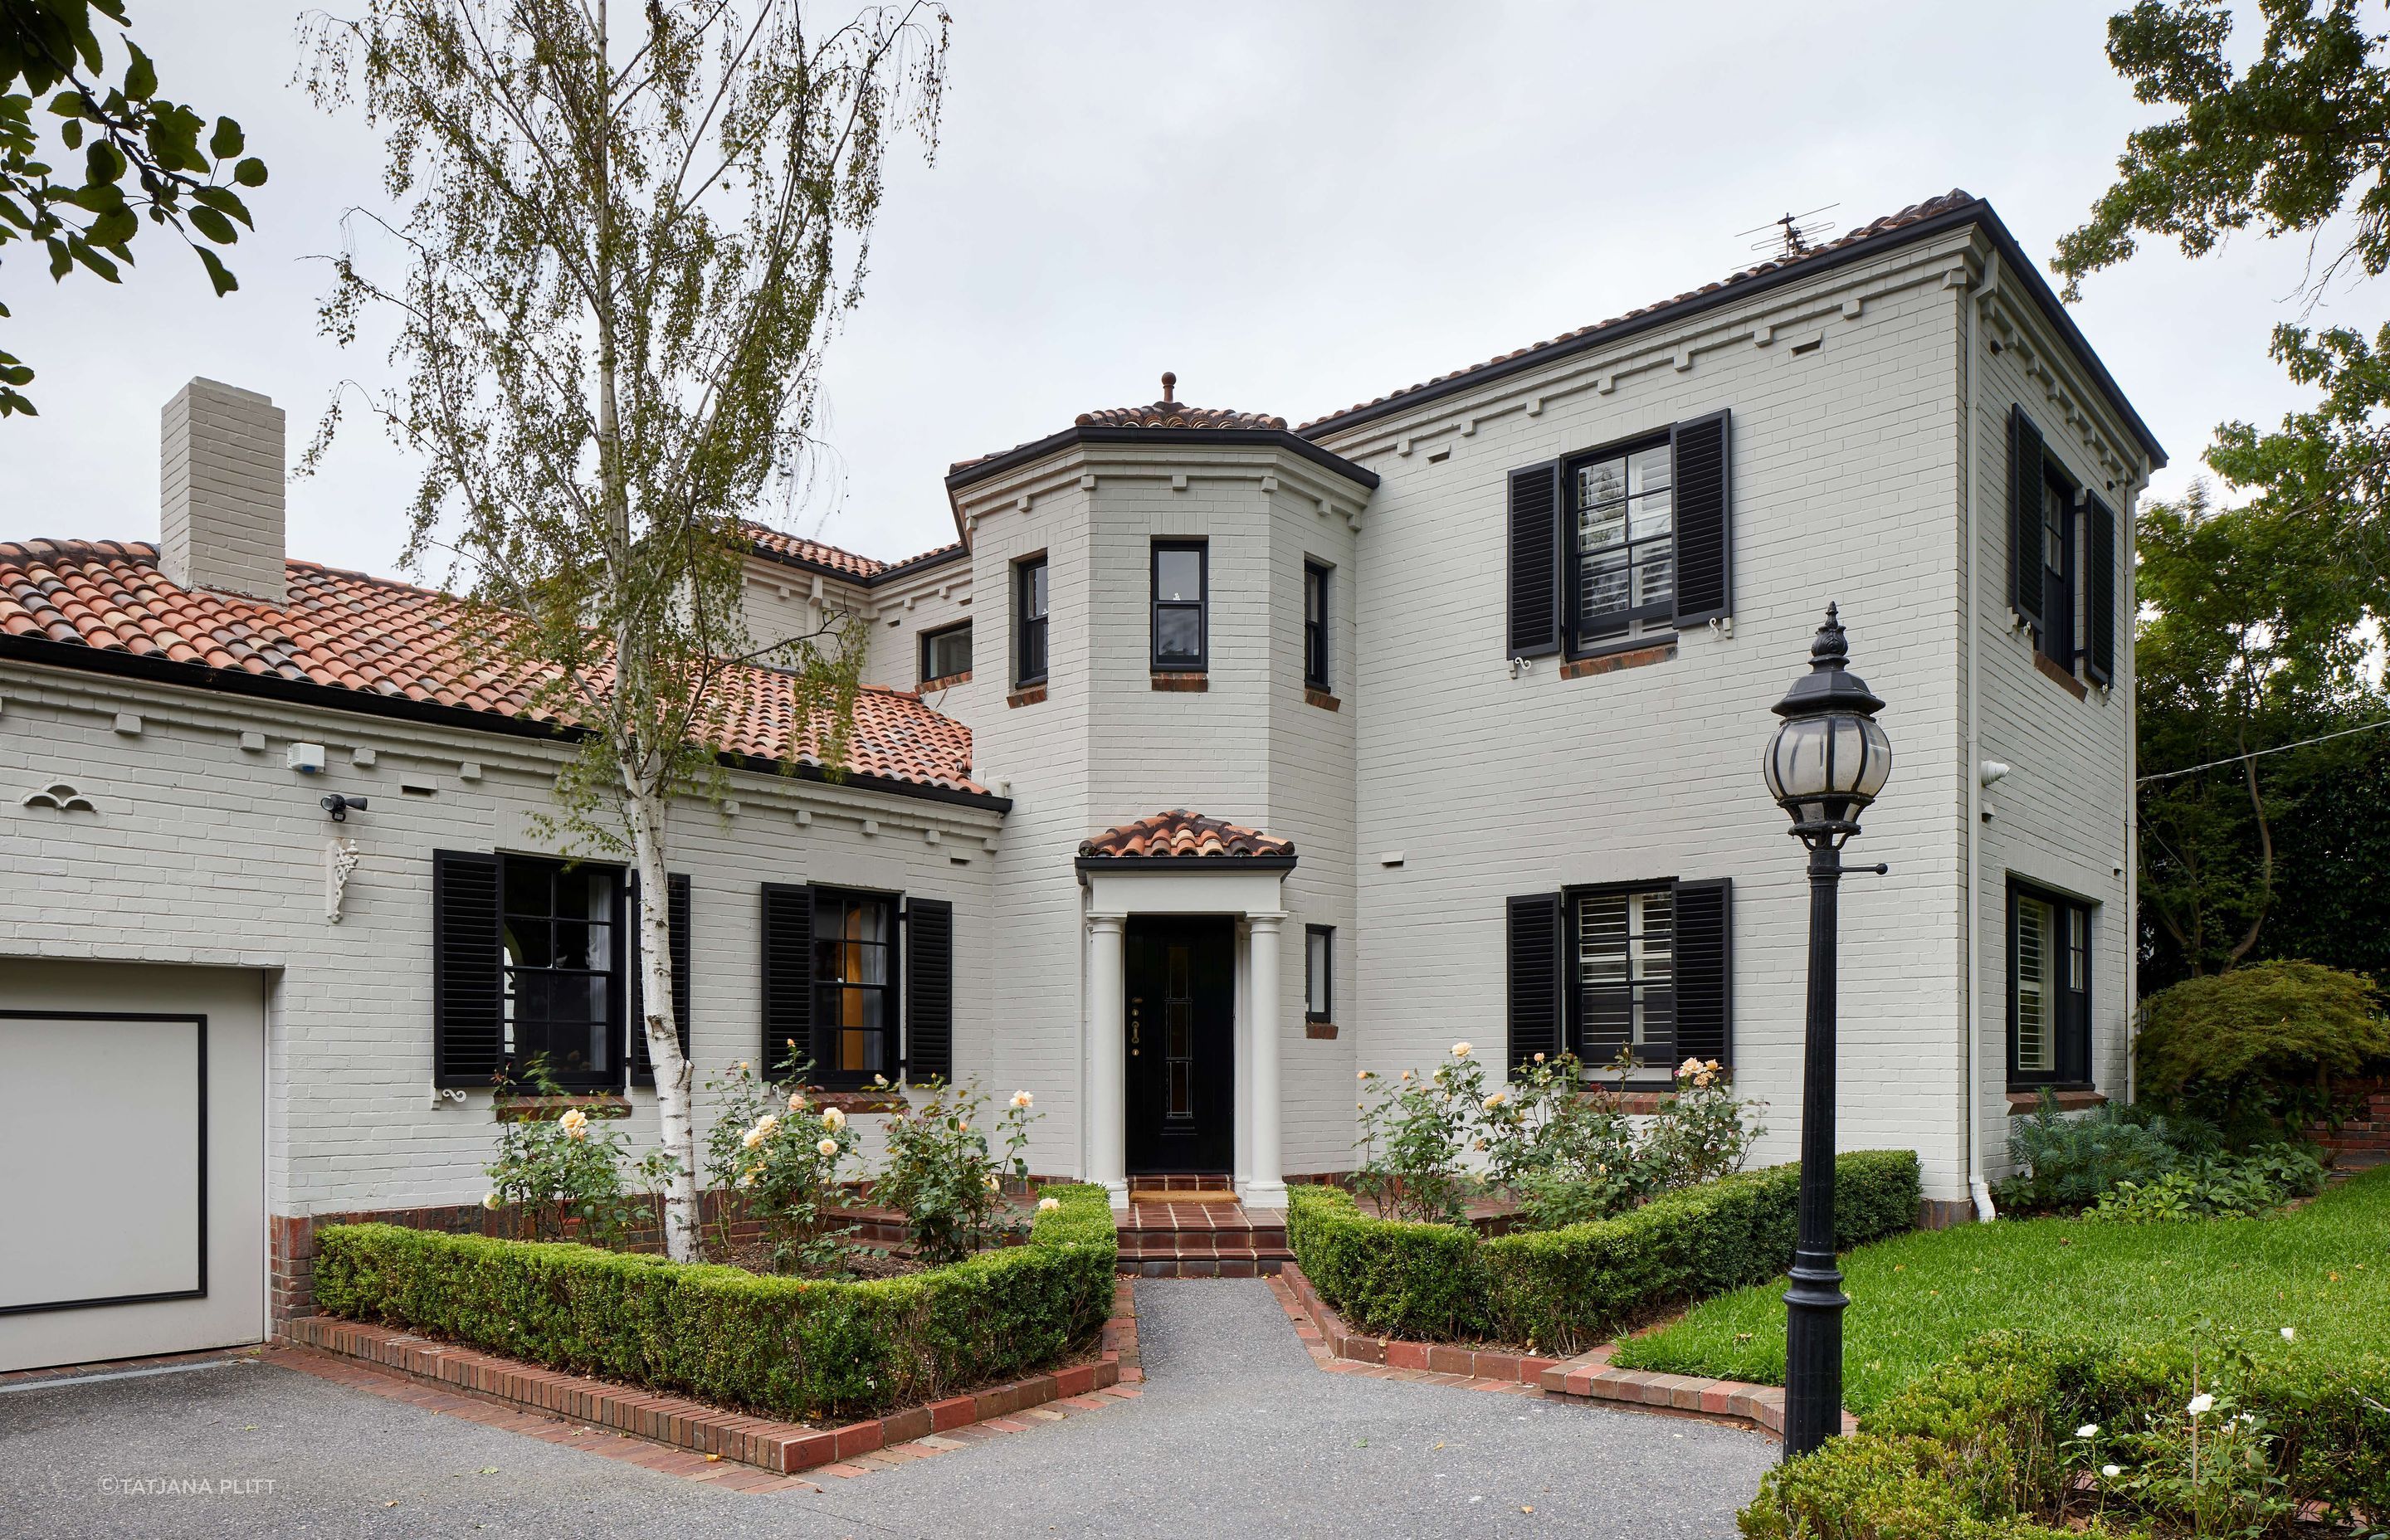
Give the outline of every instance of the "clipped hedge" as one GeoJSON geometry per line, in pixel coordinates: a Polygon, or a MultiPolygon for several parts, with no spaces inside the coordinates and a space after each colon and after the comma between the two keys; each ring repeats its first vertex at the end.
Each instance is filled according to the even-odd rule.
{"type": "MultiPolygon", "coordinates": [[[[1869,1416],[1865,1429],[1769,1471],[1738,1524],[1751,1540],[1844,1536],[1882,1540],[1960,1536],[1974,1540],[2036,1540],[2082,1534],[2092,1518],[2091,1534],[2139,1533],[2152,1521],[2167,1534],[2191,1521],[2183,1477],[2190,1468],[2184,1408],[2193,1390],[2189,1345],[2127,1346],[2033,1333],[1990,1333],[1869,1416]],[[2075,1482],[2111,1461],[2120,1472],[2086,1490],[2075,1482]],[[2098,1444],[2074,1436],[2082,1425],[2098,1425],[2098,1444]]],[[[2209,1466],[2208,1531],[2217,1533],[2310,1533],[2290,1521],[2302,1505],[2319,1505],[2331,1523],[2390,1511],[2390,1362],[2375,1354],[2330,1361],[2285,1352],[2218,1383],[2213,1353],[2201,1387],[2229,1397],[2223,1409],[2255,1416],[2267,1438],[2265,1470],[2242,1473],[2243,1490],[2260,1490],[2281,1508],[2270,1521],[2244,1513],[2228,1522],[2209,1466]]]]}
{"type": "MultiPolygon", "coordinates": [[[[1341,1188],[1307,1186],[1291,1190],[1288,1223],[1290,1247],[1321,1295],[1353,1324],[1378,1335],[1432,1341],[1489,1339],[1531,1343],[1546,1351],[1574,1352],[1607,1338],[1660,1304],[1705,1297],[1778,1276],[1791,1264],[1796,1228],[1798,1165],[1793,1163],[1735,1175],[1665,1196],[1622,1215],[1548,1231],[1514,1233],[1484,1240],[1471,1227],[1384,1220],[1368,1214],[1341,1188]]],[[[1912,1150],[1846,1152],[1837,1160],[1837,1242],[1844,1249],[1912,1228],[1921,1204],[1919,1166],[1912,1150]]]]}
{"type": "Polygon", "coordinates": [[[802,1280],[564,1244],[456,1236],[377,1224],[333,1226],[319,1232],[314,1283],[316,1304],[329,1314],[392,1324],[546,1366],[787,1418],[865,1415],[1044,1367],[1095,1333],[1111,1312],[1117,1249],[1108,1195],[1097,1186],[1048,1188],[1060,1209],[1037,1215],[1028,1242],[910,1276],[861,1282],[802,1280]]]}

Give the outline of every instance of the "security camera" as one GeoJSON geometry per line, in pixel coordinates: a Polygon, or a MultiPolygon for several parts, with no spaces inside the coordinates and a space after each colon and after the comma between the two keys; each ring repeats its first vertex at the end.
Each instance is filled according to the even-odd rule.
{"type": "Polygon", "coordinates": [[[345,822],[348,810],[366,811],[369,802],[365,797],[350,798],[339,793],[332,793],[320,799],[320,804],[329,815],[333,821],[345,822]]]}

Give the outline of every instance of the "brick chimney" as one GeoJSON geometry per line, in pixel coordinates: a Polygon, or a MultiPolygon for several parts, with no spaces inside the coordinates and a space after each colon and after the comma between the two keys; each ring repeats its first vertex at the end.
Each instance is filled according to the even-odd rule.
{"type": "Polygon", "coordinates": [[[279,607],[288,601],[285,571],[285,414],[264,395],[196,377],[166,404],[161,415],[161,568],[166,579],[179,586],[256,599],[279,607]]]}

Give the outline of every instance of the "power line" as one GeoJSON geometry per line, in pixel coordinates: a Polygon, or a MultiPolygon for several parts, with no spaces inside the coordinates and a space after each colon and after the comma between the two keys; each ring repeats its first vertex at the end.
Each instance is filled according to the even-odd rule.
{"type": "Polygon", "coordinates": [[[2221,766],[2240,764],[2249,760],[2390,725],[2390,718],[2185,768],[2139,776],[2137,785],[2178,777],[2221,766]]]}

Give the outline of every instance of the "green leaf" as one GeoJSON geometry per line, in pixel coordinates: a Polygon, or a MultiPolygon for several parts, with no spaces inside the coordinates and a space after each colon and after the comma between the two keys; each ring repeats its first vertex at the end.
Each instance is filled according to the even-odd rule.
{"type": "Polygon", "coordinates": [[[242,200],[226,186],[203,186],[193,189],[192,195],[195,202],[214,210],[252,228],[254,225],[242,200]]]}
{"type": "Polygon", "coordinates": [[[207,272],[216,295],[220,297],[238,289],[238,279],[223,263],[213,251],[204,247],[194,248],[207,272]]]}
{"type": "Polygon", "coordinates": [[[238,233],[231,222],[216,210],[201,205],[195,205],[189,212],[190,222],[204,237],[219,245],[230,245],[238,242],[238,233]]]}
{"type": "MultiPolygon", "coordinates": [[[[71,88],[59,91],[51,98],[47,109],[52,114],[70,119],[79,119],[84,116],[84,95],[79,91],[71,88]]],[[[0,98],[0,105],[5,105],[13,98],[0,98]]]]}
{"type": "Polygon", "coordinates": [[[81,121],[71,119],[61,124],[60,136],[67,148],[71,150],[81,148],[83,132],[81,121]]]}
{"type": "Polygon", "coordinates": [[[127,166],[125,156],[109,141],[104,137],[93,141],[86,150],[86,182],[90,185],[104,185],[116,183],[123,174],[127,166]]]}
{"type": "Polygon", "coordinates": [[[233,119],[220,116],[209,142],[210,151],[216,160],[224,160],[239,156],[245,145],[242,130],[233,119]]]}
{"type": "Polygon", "coordinates": [[[71,234],[66,239],[71,257],[89,270],[105,280],[112,283],[121,282],[121,275],[114,262],[96,250],[80,235],[71,234]]]}
{"type": "Polygon", "coordinates": [[[50,274],[54,280],[61,280],[73,267],[73,256],[65,240],[53,237],[45,239],[45,243],[50,257],[50,274]]]}
{"type": "MultiPolygon", "coordinates": [[[[138,233],[138,217],[130,208],[120,208],[101,215],[94,221],[85,232],[86,237],[93,245],[104,248],[121,248],[138,233]]],[[[129,262],[130,254],[119,252],[129,262]]]]}
{"type": "Polygon", "coordinates": [[[239,160],[234,170],[234,181],[240,186],[252,188],[264,185],[267,180],[267,168],[263,160],[253,156],[239,160]]]}
{"type": "Polygon", "coordinates": [[[131,58],[126,70],[122,88],[128,98],[138,101],[147,101],[155,94],[158,83],[154,64],[141,49],[128,40],[126,45],[131,58]]]}

